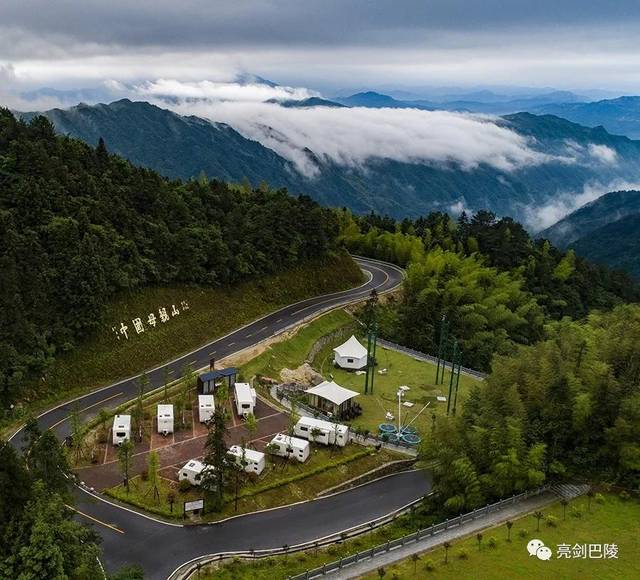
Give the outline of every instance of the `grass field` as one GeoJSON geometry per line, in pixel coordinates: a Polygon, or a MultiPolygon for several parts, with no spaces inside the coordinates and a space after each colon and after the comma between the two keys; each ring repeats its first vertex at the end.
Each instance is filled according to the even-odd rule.
{"type": "Polygon", "coordinates": [[[353,317],[343,310],[336,310],[318,318],[302,328],[288,340],[276,343],[271,346],[264,352],[241,367],[241,371],[244,377],[249,378],[256,375],[263,375],[278,379],[280,371],[284,368],[295,369],[304,362],[313,344],[322,337],[355,322],[353,317]]]}
{"type": "MultiPolygon", "coordinates": [[[[355,427],[361,427],[377,433],[380,423],[388,422],[385,418],[386,412],[391,412],[394,416],[393,424],[397,424],[398,416],[398,402],[396,394],[399,386],[406,385],[411,389],[406,392],[404,400],[415,403],[412,408],[401,406],[401,425],[406,425],[416,418],[412,425],[422,433],[426,433],[431,423],[432,412],[445,413],[447,404],[436,400],[436,396],[441,395],[448,396],[449,380],[449,372],[445,376],[445,383],[435,386],[436,365],[427,362],[419,361],[408,355],[379,347],[376,352],[377,364],[374,382],[374,391],[372,395],[364,395],[365,377],[333,366],[333,355],[332,348],[337,345],[333,344],[323,349],[316,359],[314,366],[324,376],[333,375],[335,381],[342,386],[360,392],[361,396],[356,399],[363,409],[363,415],[350,423],[355,427]],[[419,416],[418,414],[428,402],[429,406],[419,416]],[[382,375],[376,371],[387,369],[386,374],[382,375]]],[[[461,374],[456,407],[460,408],[469,390],[478,380],[461,374]]],[[[366,340],[359,336],[362,344],[366,345],[366,340]]]]}
{"type": "MultiPolygon", "coordinates": [[[[386,450],[377,451],[352,444],[344,448],[326,448],[322,446],[315,446],[308,460],[304,464],[269,455],[266,470],[258,477],[249,477],[239,490],[238,512],[235,511],[233,494],[227,495],[223,512],[206,514],[206,521],[213,521],[238,514],[246,513],[312,499],[319,493],[351,478],[356,477],[400,457],[386,450]]],[[[180,517],[182,502],[202,497],[202,493],[197,487],[183,493],[178,491],[176,483],[160,478],[159,498],[155,498],[150,485],[138,476],[130,481],[130,493],[121,485],[107,490],[107,494],[120,500],[167,517],[180,517]],[[168,500],[169,493],[173,490],[176,500],[173,513],[168,500]]]]}
{"type": "MultiPolygon", "coordinates": [[[[591,514],[587,509],[587,497],[580,498],[571,503],[583,514],[579,519],[573,516],[569,507],[564,521],[562,507],[559,503],[542,510],[545,516],[551,515],[559,519],[555,528],[541,522],[540,531],[536,531],[536,520],[531,514],[513,522],[511,542],[507,542],[507,528],[503,525],[483,532],[483,540],[480,550],[475,536],[452,543],[447,564],[444,564],[444,548],[422,554],[417,562],[409,560],[387,567],[385,577],[403,579],[424,578],[451,579],[482,578],[488,580],[557,578],[583,580],[624,580],[638,577],[638,563],[640,559],[640,502],[632,500],[623,501],[614,495],[606,495],[602,504],[591,501],[591,514]],[[557,559],[557,544],[617,544],[619,550],[617,559],[557,559]],[[533,538],[539,539],[554,552],[550,561],[542,561],[535,557],[530,557],[526,549],[527,542],[533,538]],[[488,544],[490,537],[496,538],[496,545],[493,549],[488,544]],[[460,558],[461,554],[467,554],[467,559],[460,558]],[[519,535],[524,530],[527,534],[519,535]]],[[[363,577],[369,580],[378,579],[377,571],[363,577]]]]}
{"type": "Polygon", "coordinates": [[[318,260],[297,269],[257,280],[223,288],[176,287],[152,288],[124,296],[107,306],[100,332],[56,361],[41,380],[31,389],[30,394],[16,409],[12,424],[4,424],[7,431],[29,412],[36,413],[54,403],[139,372],[189,351],[250,321],[287,304],[312,296],[356,286],[363,281],[362,272],[347,254],[334,259],[318,260]],[[154,328],[145,323],[150,312],[159,317],[159,308],[166,307],[169,314],[174,303],[181,312],[164,323],[158,322],[154,328]],[[122,337],[118,340],[113,328],[119,329],[121,321],[128,326],[129,340],[122,337]],[[145,324],[145,332],[138,334],[134,331],[133,319],[139,316],[145,324]],[[180,304],[186,301],[190,309],[186,310],[180,304]]]}
{"type": "MultiPolygon", "coordinates": [[[[592,503],[592,513],[586,512],[586,498],[574,500],[568,508],[566,521],[562,521],[562,509],[559,503],[542,511],[546,514],[555,514],[559,519],[556,529],[541,523],[541,532],[535,533],[536,521],[530,514],[514,522],[511,544],[506,542],[506,527],[502,526],[483,532],[483,546],[480,552],[475,536],[453,544],[449,552],[449,564],[443,564],[445,550],[439,549],[419,556],[414,574],[414,564],[411,560],[386,568],[384,578],[403,580],[413,579],[500,580],[544,580],[555,578],[570,580],[625,580],[638,577],[636,571],[640,548],[640,502],[634,500],[623,502],[615,496],[606,494],[604,505],[592,503]],[[619,560],[555,560],[544,562],[528,556],[526,545],[530,537],[536,537],[555,548],[556,543],[616,543],[619,547],[619,560]],[[582,518],[574,518],[568,514],[574,504],[584,512],[582,518]],[[496,548],[490,548],[487,543],[493,535],[497,540],[496,548]],[[526,539],[520,538],[518,532],[524,528],[529,532],[526,539]],[[468,553],[467,561],[459,558],[460,549],[468,553]],[[432,563],[431,570],[427,570],[428,561],[432,563]]],[[[285,578],[398,537],[415,529],[410,523],[410,516],[403,516],[390,525],[360,537],[322,549],[262,559],[252,562],[238,559],[223,566],[213,566],[200,574],[201,580],[269,580],[285,578]]],[[[369,580],[380,578],[377,571],[365,577],[369,580]]],[[[421,521],[422,528],[429,524],[421,521]]]]}

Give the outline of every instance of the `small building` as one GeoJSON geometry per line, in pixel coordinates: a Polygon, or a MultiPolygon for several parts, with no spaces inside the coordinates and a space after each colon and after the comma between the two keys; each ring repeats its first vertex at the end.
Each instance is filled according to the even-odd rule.
{"type": "Polygon", "coordinates": [[[293,429],[296,436],[302,437],[312,442],[322,443],[325,445],[330,445],[334,444],[343,448],[349,442],[349,430],[348,426],[323,420],[307,417],[301,417],[293,429]]]}
{"type": "Polygon", "coordinates": [[[359,370],[367,367],[367,350],[357,339],[353,334],[346,342],[333,349],[334,355],[334,364],[341,368],[353,370],[359,370]]]}
{"type": "Polygon", "coordinates": [[[272,453],[282,457],[288,458],[293,457],[298,461],[302,463],[306,461],[309,456],[310,450],[310,445],[308,441],[280,433],[279,432],[271,441],[269,445],[272,453]]]}
{"type": "Polygon", "coordinates": [[[215,411],[215,404],[213,395],[199,395],[198,398],[199,422],[203,423],[208,421],[212,418],[215,411]]]}
{"type": "Polygon", "coordinates": [[[266,465],[265,454],[255,450],[241,447],[237,445],[233,445],[228,452],[238,465],[243,465],[243,453],[244,455],[244,470],[249,473],[261,474],[266,465]]]}
{"type": "Polygon", "coordinates": [[[235,383],[234,390],[234,395],[236,406],[237,414],[242,417],[246,418],[249,414],[253,414],[257,399],[256,391],[247,383],[235,383]]]}
{"type": "Polygon", "coordinates": [[[311,406],[332,417],[341,418],[353,404],[353,400],[359,393],[343,387],[332,381],[326,381],[305,391],[309,396],[309,402],[311,406]]]}
{"type": "Polygon", "coordinates": [[[122,443],[131,439],[131,415],[115,415],[113,423],[112,434],[112,439],[113,445],[119,445],[122,443]]]}
{"type": "Polygon", "coordinates": [[[205,472],[208,470],[213,468],[196,459],[191,459],[179,470],[178,477],[179,481],[188,480],[193,485],[200,485],[205,472]]]}
{"type": "Polygon", "coordinates": [[[174,432],[174,412],[172,404],[159,404],[157,407],[157,432],[165,436],[174,432]]]}
{"type": "Polygon", "coordinates": [[[231,389],[231,385],[235,382],[237,374],[237,368],[229,367],[231,368],[219,369],[213,369],[205,373],[199,375],[197,379],[197,388],[199,394],[214,394],[217,386],[226,380],[228,384],[229,392],[231,389]]]}

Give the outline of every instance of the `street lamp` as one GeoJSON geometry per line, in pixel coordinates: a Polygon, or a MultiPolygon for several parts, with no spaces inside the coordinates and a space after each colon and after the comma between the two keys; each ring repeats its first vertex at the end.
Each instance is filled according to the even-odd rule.
{"type": "Polygon", "coordinates": [[[408,386],[404,385],[399,387],[397,392],[398,402],[398,437],[400,437],[401,431],[401,408],[402,400],[406,392],[411,389],[408,386]]]}

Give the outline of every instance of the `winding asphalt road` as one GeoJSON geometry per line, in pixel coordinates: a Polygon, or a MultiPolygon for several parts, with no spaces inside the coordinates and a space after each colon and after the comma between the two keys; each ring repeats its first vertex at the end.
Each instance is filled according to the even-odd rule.
{"type": "MultiPolygon", "coordinates": [[[[84,521],[94,526],[101,536],[106,568],[112,571],[125,564],[137,563],[143,566],[148,577],[154,579],[165,578],[182,563],[202,555],[228,551],[277,548],[286,544],[291,546],[325,537],[384,516],[423,496],[430,488],[429,476],[419,470],[394,475],[348,491],[313,501],[240,517],[212,525],[184,526],[162,522],[109,502],[100,495],[76,487],[76,507],[84,521]]],[[[177,379],[184,365],[189,364],[195,369],[207,366],[211,358],[221,359],[260,342],[323,311],[366,298],[374,287],[379,294],[393,290],[402,282],[403,271],[393,265],[361,258],[355,258],[369,280],[358,288],[311,298],[288,306],[255,321],[172,361],[147,371],[152,389],[161,386],[165,367],[177,379]]],[[[60,439],[69,435],[69,414],[72,408],[79,408],[82,420],[89,420],[102,408],[113,408],[136,397],[138,375],[108,386],[46,411],[37,419],[42,429],[52,429],[60,439]]],[[[20,446],[22,438],[20,429],[11,439],[14,445],[20,446]]]]}

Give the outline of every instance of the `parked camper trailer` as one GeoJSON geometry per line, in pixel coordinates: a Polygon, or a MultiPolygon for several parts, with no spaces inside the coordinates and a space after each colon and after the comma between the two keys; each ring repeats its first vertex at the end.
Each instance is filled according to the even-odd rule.
{"type": "Polygon", "coordinates": [[[242,465],[243,455],[244,453],[244,470],[249,473],[254,473],[258,475],[264,470],[266,463],[264,453],[251,449],[241,447],[237,445],[233,445],[228,452],[233,458],[238,465],[242,465]]]}
{"type": "Polygon", "coordinates": [[[279,433],[271,440],[270,445],[273,453],[286,458],[293,457],[300,462],[305,462],[309,456],[310,450],[309,442],[305,440],[279,433]]]}
{"type": "Polygon", "coordinates": [[[131,415],[115,415],[113,423],[112,436],[113,445],[119,445],[122,443],[131,439],[131,415]]]}
{"type": "Polygon", "coordinates": [[[254,414],[254,410],[256,402],[256,391],[247,383],[235,383],[234,388],[234,392],[237,412],[239,416],[246,418],[249,414],[254,414]]]}
{"type": "Polygon", "coordinates": [[[174,432],[174,420],[173,405],[169,404],[159,404],[157,408],[157,432],[165,436],[174,432]]]}
{"type": "Polygon", "coordinates": [[[308,417],[301,417],[294,428],[294,435],[307,439],[312,442],[321,443],[325,445],[330,445],[334,444],[343,448],[349,442],[349,430],[348,426],[327,421],[308,417]]]}
{"type": "Polygon", "coordinates": [[[193,485],[200,485],[205,472],[206,471],[213,468],[196,459],[192,459],[185,464],[180,470],[178,476],[179,481],[188,480],[193,485]]]}
{"type": "Polygon", "coordinates": [[[198,395],[199,421],[202,423],[209,421],[213,416],[215,410],[214,395],[198,395]]]}

